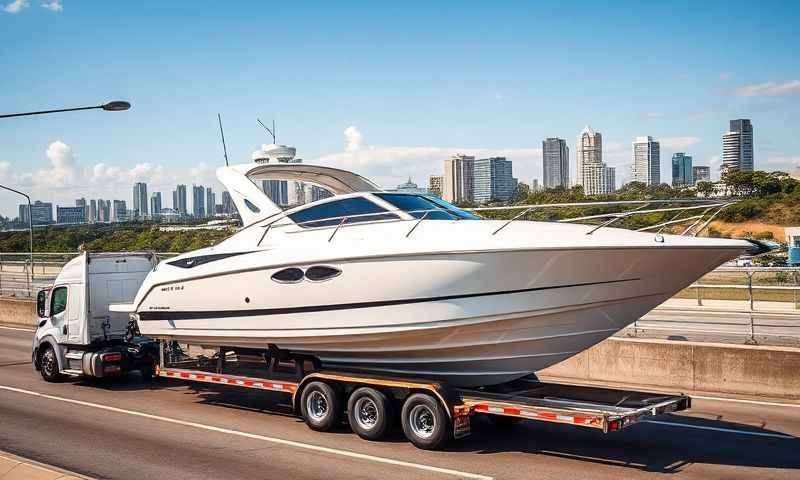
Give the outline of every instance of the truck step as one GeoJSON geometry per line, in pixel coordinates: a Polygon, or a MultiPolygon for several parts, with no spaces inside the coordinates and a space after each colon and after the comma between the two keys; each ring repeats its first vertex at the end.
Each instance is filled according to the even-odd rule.
{"type": "Polygon", "coordinates": [[[81,360],[84,354],[84,352],[80,351],[68,351],[64,356],[68,359],[81,360]]]}
{"type": "Polygon", "coordinates": [[[64,374],[72,376],[80,376],[84,375],[82,370],[74,369],[65,369],[61,372],[64,374]]]}

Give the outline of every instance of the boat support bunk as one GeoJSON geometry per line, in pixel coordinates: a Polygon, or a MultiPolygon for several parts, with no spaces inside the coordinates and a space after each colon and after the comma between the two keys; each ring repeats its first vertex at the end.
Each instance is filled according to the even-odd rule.
{"type": "Polygon", "coordinates": [[[160,339],[158,361],[154,374],[158,377],[279,392],[290,395],[293,408],[313,430],[325,431],[335,428],[345,419],[360,437],[370,440],[379,440],[394,423],[399,412],[404,434],[417,448],[438,449],[450,440],[469,436],[471,417],[483,414],[498,426],[508,426],[520,420],[533,420],[597,429],[607,433],[620,430],[648,417],[684,410],[691,407],[691,397],[681,394],[672,395],[567,384],[541,382],[533,376],[499,386],[476,389],[451,388],[437,381],[373,375],[353,372],[319,370],[314,359],[307,357],[292,358],[273,348],[262,350],[192,346],[160,339]]]}

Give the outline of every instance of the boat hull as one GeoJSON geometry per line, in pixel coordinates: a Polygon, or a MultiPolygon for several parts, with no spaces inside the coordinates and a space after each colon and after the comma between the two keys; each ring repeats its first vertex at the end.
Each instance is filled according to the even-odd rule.
{"type": "Polygon", "coordinates": [[[324,263],[340,269],[343,274],[329,281],[303,285],[279,284],[270,281],[271,275],[285,266],[250,269],[176,281],[154,287],[139,308],[141,332],[146,335],[211,346],[275,347],[318,357],[325,367],[439,379],[455,386],[471,387],[501,383],[544,369],[586,349],[619,331],[708,271],[741,252],[735,249],[687,248],[612,248],[564,251],[556,249],[414,255],[385,258],[335,259],[324,263]],[[683,268],[673,268],[679,258],[683,268]],[[181,298],[193,299],[182,305],[181,298]]]}

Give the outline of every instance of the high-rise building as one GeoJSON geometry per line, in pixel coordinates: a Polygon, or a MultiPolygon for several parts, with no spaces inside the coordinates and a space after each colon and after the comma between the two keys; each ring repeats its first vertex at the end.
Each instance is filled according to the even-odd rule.
{"type": "Polygon", "coordinates": [[[692,162],[692,157],[681,152],[675,152],[672,157],[672,187],[682,187],[694,185],[692,162]]]}
{"type": "Polygon", "coordinates": [[[143,182],[138,182],[134,184],[133,191],[133,215],[137,217],[144,218],[148,216],[148,207],[149,197],[147,193],[147,185],[143,182]]]}
{"type": "Polygon", "coordinates": [[[422,194],[426,194],[429,192],[423,188],[419,188],[419,186],[411,180],[411,177],[409,177],[407,182],[402,183],[397,186],[394,191],[405,193],[422,194]]]}
{"type": "Polygon", "coordinates": [[[711,182],[710,167],[708,166],[693,166],[692,171],[693,185],[695,185],[699,182],[711,182]]]}
{"type": "Polygon", "coordinates": [[[113,208],[111,212],[110,219],[111,222],[124,222],[129,219],[129,215],[127,211],[126,204],[125,200],[113,200],[113,208]]]}
{"type": "Polygon", "coordinates": [[[585,195],[605,195],[615,192],[615,167],[606,167],[606,163],[600,163],[585,163],[583,167],[583,186],[585,195]]]}
{"type": "Polygon", "coordinates": [[[561,187],[569,189],[569,150],[564,139],[556,138],[548,138],[542,141],[543,171],[543,183],[545,189],[551,189],[561,187]]]}
{"type": "Polygon", "coordinates": [[[56,222],[59,224],[80,224],[85,222],[85,206],[67,207],[56,206],[56,222]]]}
{"type": "Polygon", "coordinates": [[[78,207],[82,207],[84,210],[83,222],[80,223],[82,223],[87,222],[89,217],[89,208],[87,204],[87,202],[85,198],[80,198],[75,200],[75,206],[78,207]]]}
{"type": "Polygon", "coordinates": [[[215,195],[213,192],[211,187],[207,187],[206,192],[206,214],[210,217],[214,215],[216,202],[215,201],[215,195]]]}
{"type": "Polygon", "coordinates": [[[193,193],[193,216],[196,218],[203,218],[206,216],[205,209],[205,204],[206,200],[205,195],[205,189],[203,186],[199,186],[193,185],[192,189],[193,193]]]}
{"type": "Polygon", "coordinates": [[[150,199],[150,213],[153,218],[156,218],[160,216],[162,208],[162,201],[161,192],[152,192],[150,199]]]}
{"type": "Polygon", "coordinates": [[[88,218],[87,220],[91,223],[97,222],[98,221],[97,212],[97,202],[95,199],[91,199],[89,203],[89,211],[88,218]]]}
{"type": "Polygon", "coordinates": [[[535,178],[533,178],[531,183],[530,190],[533,193],[538,192],[542,190],[542,186],[539,184],[539,180],[535,178]]]}
{"type": "Polygon", "coordinates": [[[584,166],[590,164],[602,164],[602,137],[600,133],[595,131],[588,125],[578,134],[576,145],[576,174],[575,185],[584,185],[583,174],[584,176],[584,166]]]}
{"type": "Polygon", "coordinates": [[[476,159],[473,163],[473,201],[477,203],[483,203],[499,201],[508,201],[513,197],[515,185],[512,172],[512,162],[502,157],[492,157],[484,159],[476,159]]]}
{"type": "Polygon", "coordinates": [[[429,183],[428,187],[429,193],[438,197],[442,198],[442,190],[443,176],[431,175],[429,178],[429,183]]]}
{"type": "Polygon", "coordinates": [[[226,215],[230,215],[234,213],[234,205],[230,194],[227,190],[222,192],[222,213],[226,215]]]}
{"type": "Polygon", "coordinates": [[[753,140],[753,128],[749,119],[736,119],[729,122],[729,131],[723,134],[723,147],[722,170],[729,170],[754,171],[753,140]]]}
{"type": "Polygon", "coordinates": [[[30,205],[30,211],[28,204],[19,204],[19,215],[20,221],[24,224],[31,223],[34,225],[41,225],[53,223],[53,208],[52,203],[48,202],[36,201],[30,205]]]}
{"type": "Polygon", "coordinates": [[[643,183],[647,185],[660,185],[660,144],[650,136],[638,136],[632,143],[633,156],[632,175],[632,180],[643,183]]]}
{"type": "Polygon", "coordinates": [[[474,156],[470,156],[458,154],[444,161],[444,170],[442,190],[442,198],[447,201],[455,204],[464,203],[472,203],[474,200],[474,156]]]}
{"type": "Polygon", "coordinates": [[[101,199],[97,199],[97,214],[96,221],[101,223],[104,222],[108,222],[109,218],[105,214],[105,200],[101,199]]]}
{"type": "MultiPolygon", "coordinates": [[[[295,160],[296,149],[290,146],[273,144],[264,144],[260,150],[254,151],[251,158],[254,162],[259,164],[274,163],[298,163],[302,160],[295,160]]],[[[266,180],[262,182],[262,189],[265,193],[276,205],[285,206],[289,204],[289,182],[282,180],[266,180]]],[[[291,182],[293,194],[296,189],[295,182],[291,182]]]]}
{"type": "Polygon", "coordinates": [[[186,216],[188,212],[187,207],[187,189],[186,185],[177,185],[175,191],[173,191],[173,209],[176,210],[178,216],[186,216]]]}

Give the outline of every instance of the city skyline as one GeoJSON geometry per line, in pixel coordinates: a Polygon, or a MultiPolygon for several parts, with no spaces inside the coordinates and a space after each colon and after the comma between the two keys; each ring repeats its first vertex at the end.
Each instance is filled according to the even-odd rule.
{"type": "MultiPolygon", "coordinates": [[[[230,163],[245,163],[267,136],[255,119],[277,120],[278,142],[295,146],[305,161],[352,170],[388,188],[411,178],[421,186],[448,156],[461,152],[479,158],[502,156],[512,160],[519,179],[541,178],[541,139],[552,137],[574,141],[576,131],[588,123],[604,133],[604,163],[617,169],[618,185],[630,178],[630,141],[637,136],[650,135],[661,142],[661,172],[669,172],[672,153],[687,152],[717,178],[722,157],[721,141],[731,119],[749,118],[757,128],[754,151],[758,169],[790,171],[800,165],[800,138],[794,134],[794,113],[800,105],[800,70],[795,53],[800,42],[793,31],[800,9],[797,3],[777,1],[753,10],[747,2],[678,2],[648,6],[649,22],[640,22],[635,5],[624,1],[597,8],[587,2],[509,2],[489,8],[448,8],[425,4],[409,10],[346,3],[307,9],[290,4],[253,4],[241,9],[188,12],[181,5],[161,5],[155,19],[150,9],[135,4],[125,9],[127,24],[140,27],[121,36],[116,26],[102,20],[118,14],[114,5],[65,1],[60,13],[32,7],[13,13],[0,12],[0,40],[4,43],[3,62],[14,74],[0,78],[0,103],[5,113],[90,104],[117,98],[132,101],[131,111],[117,113],[83,112],[4,120],[0,135],[0,182],[63,205],[77,197],[108,198],[139,180],[168,195],[177,183],[206,185],[221,190],[212,175],[223,162],[216,113],[223,114],[230,163]],[[251,40],[264,34],[252,19],[269,18],[272,30],[269,60],[263,62],[264,48],[251,40]],[[572,20],[591,7],[596,27],[588,31],[572,20]],[[204,35],[209,29],[229,31],[221,40],[204,35]],[[575,52],[587,49],[594,53],[575,62],[575,52]],[[184,34],[174,37],[174,23],[182,23],[184,34]],[[528,27],[539,18],[550,19],[534,30],[528,27]],[[729,38],[748,39],[731,49],[729,38]],[[58,74],[41,75],[42,64],[58,74]],[[385,27],[404,22],[402,31],[385,27]],[[293,72],[275,79],[275,71],[293,72]]],[[[15,215],[13,194],[1,193],[0,214],[15,215]]]]}

